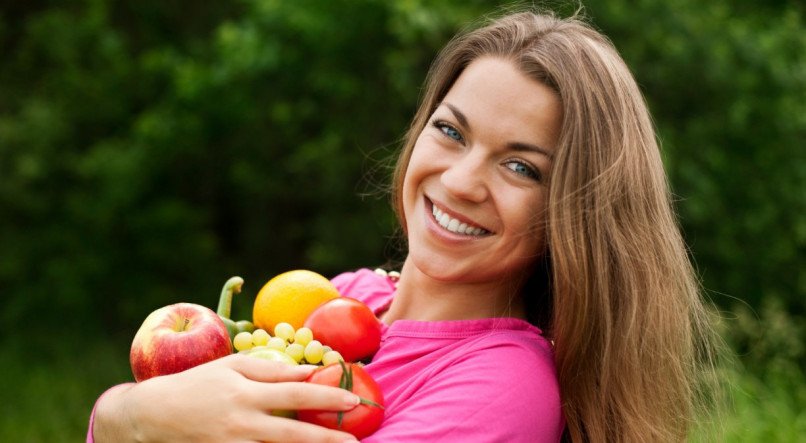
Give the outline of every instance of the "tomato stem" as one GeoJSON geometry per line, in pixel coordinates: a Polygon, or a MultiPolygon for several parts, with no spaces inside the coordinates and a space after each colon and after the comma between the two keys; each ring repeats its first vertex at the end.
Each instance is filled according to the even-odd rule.
{"type": "Polygon", "coordinates": [[[360,402],[360,404],[362,404],[383,409],[381,410],[385,409],[384,406],[383,406],[375,402],[365,398],[359,396],[360,402]]]}
{"type": "MultiPolygon", "coordinates": [[[[339,387],[352,392],[353,390],[353,377],[352,366],[347,367],[343,360],[339,360],[339,364],[342,368],[342,372],[339,381],[339,387]]],[[[386,409],[381,405],[363,397],[359,396],[359,404],[367,405],[367,406],[379,408],[383,410],[386,409]]],[[[344,416],[344,411],[339,411],[337,414],[337,429],[341,430],[344,416]]]]}
{"type": "MultiPolygon", "coordinates": [[[[339,385],[340,388],[353,392],[353,377],[352,366],[347,367],[344,363],[343,360],[339,360],[339,363],[342,369],[342,374],[340,378],[339,385]]],[[[363,397],[359,396],[360,404],[362,404],[383,409],[385,408],[377,403],[363,397]]]]}

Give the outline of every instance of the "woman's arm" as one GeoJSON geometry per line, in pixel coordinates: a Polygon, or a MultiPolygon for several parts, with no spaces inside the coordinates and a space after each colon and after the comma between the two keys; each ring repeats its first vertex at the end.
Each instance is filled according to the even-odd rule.
{"type": "Polygon", "coordinates": [[[327,429],[303,422],[270,415],[271,410],[309,409],[349,410],[358,403],[358,397],[342,389],[300,382],[306,378],[313,368],[302,366],[291,366],[236,354],[172,375],[153,378],[139,383],[118,386],[104,394],[95,408],[92,433],[95,442],[144,442],[167,441],[176,442],[283,441],[338,442],[355,441],[351,434],[327,429]]]}

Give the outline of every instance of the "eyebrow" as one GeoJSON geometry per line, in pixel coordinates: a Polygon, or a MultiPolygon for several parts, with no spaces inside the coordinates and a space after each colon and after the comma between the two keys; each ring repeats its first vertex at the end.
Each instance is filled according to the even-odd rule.
{"type": "MultiPolygon", "coordinates": [[[[553,159],[553,155],[549,150],[534,144],[519,142],[510,142],[506,144],[509,149],[520,152],[526,151],[527,152],[535,152],[543,155],[549,158],[550,160],[553,159]]],[[[456,106],[444,101],[441,104],[446,106],[454,115],[454,116],[462,126],[469,127],[469,123],[467,118],[456,106]]]]}
{"type": "Polygon", "coordinates": [[[544,148],[537,145],[527,143],[517,142],[511,142],[506,145],[512,150],[520,152],[524,151],[529,152],[535,152],[542,155],[546,156],[549,160],[553,159],[553,154],[544,148]]]}
{"type": "Polygon", "coordinates": [[[442,102],[454,115],[461,125],[467,127],[469,126],[468,121],[465,115],[457,108],[451,104],[446,102],[442,102]]]}

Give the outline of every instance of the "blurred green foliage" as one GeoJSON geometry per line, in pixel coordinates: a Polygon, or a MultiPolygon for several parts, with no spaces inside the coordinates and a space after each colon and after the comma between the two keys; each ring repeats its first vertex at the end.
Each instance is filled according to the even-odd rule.
{"type": "Polygon", "coordinates": [[[714,299],[725,305],[731,296],[758,307],[765,298],[774,297],[785,301],[787,308],[798,314],[806,314],[806,145],[806,34],[803,19],[803,3],[780,1],[774,7],[768,2],[698,2],[693,0],[643,1],[634,3],[627,13],[626,2],[604,2],[595,18],[624,55],[646,93],[657,124],[674,190],[680,199],[678,208],[687,238],[707,289],[715,292],[714,299]]]}
{"type": "Polygon", "coordinates": [[[270,277],[285,270],[304,266],[329,275],[348,268],[381,263],[394,226],[382,190],[388,174],[382,163],[404,130],[417,100],[419,82],[432,54],[473,7],[463,5],[464,15],[448,21],[432,15],[419,2],[341,1],[243,1],[227,7],[198,5],[194,2],[117,2],[92,0],[65,7],[20,4],[2,20],[4,59],[0,81],[0,165],[4,179],[0,184],[2,261],[0,283],[12,296],[0,317],[3,332],[14,331],[19,318],[34,316],[72,330],[129,332],[154,307],[181,300],[213,304],[219,287],[230,275],[243,275],[252,294],[270,277]]]}
{"type": "MultiPolygon", "coordinates": [[[[236,297],[235,316],[249,317],[252,297],[270,276],[301,266],[329,275],[358,266],[374,266],[400,258],[386,192],[392,158],[416,105],[424,75],[435,53],[459,27],[506,2],[475,0],[298,0],[242,0],[227,2],[78,0],[73,2],[33,1],[0,4],[0,286],[5,296],[0,322],[1,360],[72,367],[82,359],[50,358],[40,347],[62,356],[65,339],[86,343],[85,354],[102,363],[85,379],[83,397],[71,403],[79,410],[89,408],[101,388],[126,376],[125,352],[110,354],[105,342],[125,346],[144,317],[157,307],[180,300],[214,306],[221,285],[233,274],[245,277],[244,295],[236,297]]],[[[726,337],[738,353],[741,370],[759,377],[802,381],[805,364],[802,321],[806,312],[806,41],[803,4],[797,0],[713,2],[689,0],[602,0],[588,4],[584,14],[615,42],[635,74],[653,111],[685,234],[708,293],[727,314],[726,337]]],[[[791,411],[803,410],[804,392],[786,385],[780,391],[795,404],[791,411]]],[[[24,390],[47,384],[48,369],[33,372],[24,390]]],[[[574,2],[547,3],[566,16],[577,8],[574,2]]],[[[70,380],[82,377],[76,369],[63,371],[70,380]]],[[[45,432],[41,440],[60,440],[45,432]]],[[[9,379],[28,372],[19,368],[9,379]]]]}

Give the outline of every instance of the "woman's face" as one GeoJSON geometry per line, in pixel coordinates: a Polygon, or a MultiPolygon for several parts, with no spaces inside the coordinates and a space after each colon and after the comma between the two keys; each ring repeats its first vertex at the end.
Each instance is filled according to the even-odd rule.
{"type": "Polygon", "coordinates": [[[408,259],[421,271],[437,280],[470,283],[499,281],[523,276],[545,250],[545,219],[548,191],[547,186],[552,154],[558,140],[562,116],[559,98],[550,88],[526,76],[511,62],[501,58],[485,57],[473,61],[458,78],[416,141],[405,176],[402,190],[409,249],[408,259]]]}

